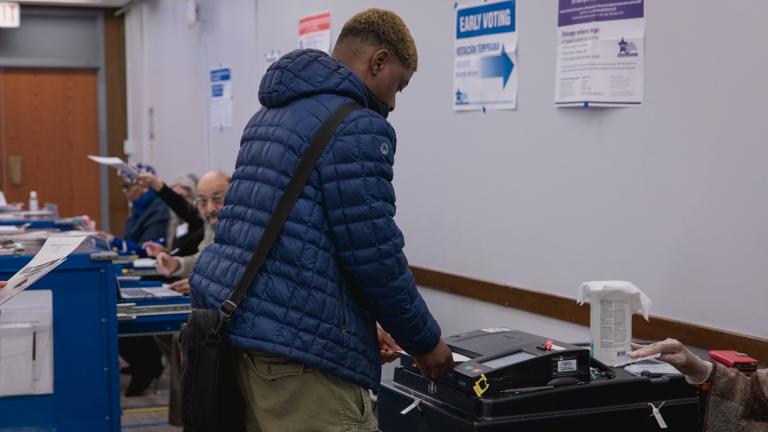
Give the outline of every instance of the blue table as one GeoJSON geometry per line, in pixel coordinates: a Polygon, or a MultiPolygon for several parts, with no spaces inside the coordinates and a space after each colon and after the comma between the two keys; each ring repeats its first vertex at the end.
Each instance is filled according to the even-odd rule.
{"type": "MultiPolygon", "coordinates": [[[[165,334],[178,332],[186,321],[191,310],[191,302],[188,296],[168,298],[120,299],[117,306],[118,322],[118,332],[120,337],[153,334],[165,334]]],[[[160,281],[121,281],[120,286],[124,288],[157,287],[162,286],[160,281]]]]}
{"type": "Polygon", "coordinates": [[[15,226],[28,224],[27,229],[50,229],[57,228],[54,219],[44,219],[32,220],[24,219],[12,220],[8,220],[0,220],[0,225],[8,226],[9,225],[13,225],[15,226]]]}
{"type": "Polygon", "coordinates": [[[23,225],[28,224],[27,229],[58,229],[62,231],[69,231],[73,229],[72,220],[77,218],[55,218],[51,216],[36,216],[26,217],[22,215],[17,215],[19,216],[7,219],[0,219],[0,225],[23,225]]]}
{"type": "MultiPolygon", "coordinates": [[[[0,429],[13,428],[62,432],[120,431],[120,413],[116,308],[117,290],[114,265],[108,261],[91,261],[89,247],[81,247],[56,269],[32,286],[31,290],[46,289],[52,290],[53,304],[53,394],[0,397],[0,429]]],[[[16,257],[0,257],[0,280],[5,280],[26,264],[35,251],[28,251],[28,255],[16,257]]]]}

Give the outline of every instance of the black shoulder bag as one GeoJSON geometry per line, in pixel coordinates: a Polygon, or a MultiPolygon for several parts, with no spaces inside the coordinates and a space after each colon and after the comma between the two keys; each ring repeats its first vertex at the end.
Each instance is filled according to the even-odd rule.
{"type": "Polygon", "coordinates": [[[180,333],[180,342],[182,346],[182,421],[187,432],[245,431],[245,403],[234,372],[233,350],[225,336],[225,324],[230,320],[247,294],[248,290],[263,264],[278,237],[287,218],[320,157],[339,125],[350,112],[361,107],[357,103],[349,102],[340,107],[323,123],[310,142],[268,223],[261,238],[232,294],[218,309],[194,309],[180,333]]]}

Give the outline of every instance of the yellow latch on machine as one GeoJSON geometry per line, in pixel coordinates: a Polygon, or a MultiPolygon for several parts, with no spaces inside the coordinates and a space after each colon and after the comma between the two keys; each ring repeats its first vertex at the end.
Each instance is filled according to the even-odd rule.
{"type": "Polygon", "coordinates": [[[474,384],[473,389],[478,397],[480,397],[488,390],[490,386],[486,377],[483,373],[480,377],[474,384]]]}

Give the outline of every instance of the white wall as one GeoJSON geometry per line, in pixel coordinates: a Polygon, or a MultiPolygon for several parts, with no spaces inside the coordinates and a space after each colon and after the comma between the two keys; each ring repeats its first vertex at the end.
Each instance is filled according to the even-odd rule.
{"type": "MultiPolygon", "coordinates": [[[[768,35],[761,19],[768,14],[768,1],[742,0],[726,8],[712,0],[647,1],[645,107],[628,109],[554,109],[556,0],[518,0],[519,61],[519,107],[517,111],[455,114],[451,110],[453,1],[304,0],[202,2],[209,18],[199,30],[189,30],[169,17],[177,0],[162,0],[144,21],[144,34],[167,39],[153,42],[146,62],[172,70],[147,76],[148,86],[164,86],[155,128],[171,133],[184,128],[184,138],[156,140],[154,150],[160,158],[183,152],[176,160],[154,161],[165,170],[214,166],[231,170],[240,130],[257,106],[255,93],[267,50],[275,48],[285,53],[296,47],[297,18],[308,13],[331,9],[335,37],[344,21],[354,13],[372,5],[396,10],[409,25],[419,47],[420,68],[398,101],[398,110],[391,117],[399,138],[396,172],[398,221],[407,237],[407,251],[411,264],[571,297],[582,280],[627,278],[643,288],[655,301],[654,314],[755,335],[767,335],[768,263],[768,154],[764,101],[768,99],[765,72],[768,62],[761,45],[768,35]],[[216,62],[232,64],[236,88],[235,127],[218,136],[205,125],[191,124],[206,116],[206,69],[216,62]],[[221,48],[221,58],[211,58],[212,43],[221,48]],[[205,50],[208,61],[198,59],[205,50]]],[[[434,300],[435,314],[445,317],[467,300],[434,300]]],[[[543,326],[544,319],[526,316],[526,322],[543,326]]]]}
{"type": "Polygon", "coordinates": [[[198,1],[200,21],[190,26],[187,20],[187,0],[144,0],[127,12],[127,34],[129,90],[129,138],[132,162],[146,161],[155,165],[162,177],[170,179],[183,173],[194,172],[199,174],[210,169],[233,170],[241,132],[248,119],[258,108],[257,94],[260,74],[257,70],[256,48],[256,4],[255,0],[198,1]],[[209,128],[208,96],[209,92],[209,70],[221,66],[231,67],[232,71],[233,111],[233,127],[209,128]]]}

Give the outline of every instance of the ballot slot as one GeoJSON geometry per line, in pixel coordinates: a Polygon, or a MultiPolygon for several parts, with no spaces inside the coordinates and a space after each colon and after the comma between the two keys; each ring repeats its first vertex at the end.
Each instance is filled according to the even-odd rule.
{"type": "MultiPolygon", "coordinates": [[[[444,385],[454,387],[475,397],[504,392],[511,389],[549,387],[590,382],[591,376],[589,350],[583,347],[555,341],[544,337],[505,328],[489,328],[463,333],[449,337],[446,342],[453,353],[462,356],[466,360],[455,363],[455,367],[435,383],[437,386],[444,385]]],[[[401,367],[413,373],[418,373],[412,358],[406,354],[401,360],[401,367]]]]}

